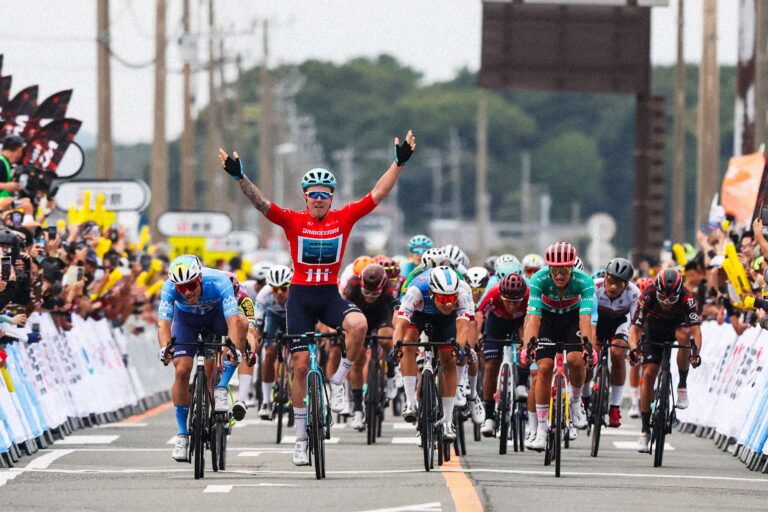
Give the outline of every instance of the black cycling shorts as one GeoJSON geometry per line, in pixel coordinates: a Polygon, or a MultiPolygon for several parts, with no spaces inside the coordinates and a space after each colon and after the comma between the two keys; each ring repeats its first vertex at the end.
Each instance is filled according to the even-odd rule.
{"type": "Polygon", "coordinates": [[[553,313],[546,311],[542,311],[542,317],[538,345],[536,351],[536,360],[549,359],[554,359],[558,350],[558,346],[566,345],[566,353],[579,352],[582,350],[581,343],[581,334],[579,328],[579,311],[576,310],[562,314],[553,313]]]}
{"type": "Polygon", "coordinates": [[[483,346],[483,354],[486,361],[501,359],[503,355],[503,347],[511,345],[512,340],[518,337],[520,327],[523,325],[525,316],[512,320],[501,318],[491,313],[485,321],[483,328],[485,338],[493,339],[503,339],[510,338],[509,342],[505,343],[485,340],[483,346]]]}
{"type": "MultiPolygon", "coordinates": [[[[344,300],[340,295],[336,285],[322,285],[318,286],[304,285],[291,285],[290,291],[286,306],[288,334],[295,335],[315,331],[315,326],[318,321],[334,329],[341,326],[346,315],[353,312],[361,312],[359,308],[351,302],[344,300]]],[[[291,353],[308,350],[307,342],[300,340],[291,340],[291,353]]]]}
{"type": "Polygon", "coordinates": [[[690,326],[685,322],[677,323],[671,323],[667,320],[657,320],[653,318],[648,318],[644,326],[644,340],[641,346],[643,355],[642,360],[642,364],[661,364],[664,347],[658,344],[663,343],[669,344],[676,343],[676,330],[679,328],[686,328],[690,326]],[[654,344],[648,343],[653,342],[654,344]]]}
{"type": "Polygon", "coordinates": [[[456,338],[456,319],[457,315],[455,311],[448,315],[444,315],[439,313],[433,315],[425,314],[415,310],[410,320],[410,327],[418,329],[419,333],[423,332],[427,323],[432,324],[432,335],[430,341],[440,343],[449,341],[456,338]]]}

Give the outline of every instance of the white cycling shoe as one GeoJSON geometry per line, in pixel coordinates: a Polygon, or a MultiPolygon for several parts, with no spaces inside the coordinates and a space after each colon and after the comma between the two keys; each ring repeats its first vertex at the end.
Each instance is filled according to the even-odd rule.
{"type": "Polygon", "coordinates": [[[574,426],[578,429],[582,430],[587,428],[587,419],[583,404],[581,398],[571,399],[570,412],[571,420],[574,426]]]}
{"type": "Polygon", "coordinates": [[[272,408],[272,404],[270,403],[263,403],[260,408],[258,414],[259,418],[263,420],[269,420],[271,417],[272,408]]]}
{"type": "Polygon", "coordinates": [[[466,406],[467,400],[464,390],[463,386],[459,385],[456,389],[455,402],[455,406],[460,408],[466,406]]]}
{"type": "Polygon", "coordinates": [[[533,438],[530,443],[526,446],[530,449],[534,451],[540,452],[545,450],[546,448],[548,432],[548,427],[540,425],[537,430],[533,438]]]}
{"type": "Polygon", "coordinates": [[[486,419],[485,408],[481,399],[478,394],[474,399],[470,399],[470,411],[473,423],[479,425],[483,424],[486,419]]]}
{"type": "Polygon", "coordinates": [[[675,403],[675,407],[679,409],[687,409],[689,405],[689,402],[687,394],[687,388],[677,388],[677,400],[675,403]]]}
{"type": "Polygon", "coordinates": [[[577,439],[578,435],[578,430],[574,427],[573,422],[570,422],[569,429],[568,428],[569,441],[574,441],[577,439]]]}
{"type": "Polygon", "coordinates": [[[442,429],[443,439],[449,441],[455,441],[456,435],[455,429],[451,421],[444,421],[442,424],[442,429]]]}
{"type": "Polygon", "coordinates": [[[530,449],[532,449],[532,444],[536,436],[536,431],[529,430],[526,434],[525,438],[524,443],[525,448],[530,449]]]}
{"type": "Polygon", "coordinates": [[[246,415],[247,411],[247,407],[244,401],[237,400],[234,405],[232,411],[233,416],[236,421],[242,421],[246,415]]]}
{"type": "Polygon", "coordinates": [[[229,409],[229,397],[228,390],[223,387],[216,387],[214,390],[214,408],[215,412],[220,413],[227,412],[229,409]]]}
{"type": "Polygon", "coordinates": [[[494,437],[496,427],[495,420],[491,418],[486,418],[481,428],[481,434],[485,437],[494,437]]]}
{"type": "Polygon", "coordinates": [[[639,405],[635,404],[633,404],[630,409],[628,415],[629,413],[629,417],[635,419],[640,417],[639,405]]]}
{"type": "Polygon", "coordinates": [[[177,435],[175,445],[172,454],[173,459],[179,462],[186,462],[188,458],[189,437],[186,435],[177,435]]]}
{"type": "Polygon", "coordinates": [[[417,419],[417,407],[415,403],[411,402],[406,402],[403,408],[401,413],[404,420],[409,423],[415,423],[417,419]]]}
{"type": "Polygon", "coordinates": [[[298,440],[296,441],[292,457],[292,461],[294,465],[298,466],[302,466],[309,465],[308,444],[308,440],[298,440]]]}
{"type": "Polygon", "coordinates": [[[638,448],[638,452],[643,453],[650,453],[650,438],[649,434],[644,432],[645,433],[641,433],[640,437],[638,438],[638,442],[637,446],[638,448]]]}
{"type": "Polygon", "coordinates": [[[520,384],[516,386],[515,391],[516,397],[519,399],[524,399],[528,397],[528,391],[527,387],[523,384],[520,384]]]}
{"type": "Polygon", "coordinates": [[[394,376],[393,378],[387,379],[385,386],[385,395],[387,399],[392,400],[397,396],[398,392],[398,388],[396,384],[394,376]]]}
{"type": "Polygon", "coordinates": [[[332,381],[330,385],[331,391],[330,401],[331,403],[331,410],[336,413],[341,413],[347,406],[347,401],[346,392],[343,384],[334,384],[332,381]]]}
{"type": "Polygon", "coordinates": [[[351,423],[351,427],[356,430],[361,432],[365,430],[365,426],[364,415],[363,411],[354,411],[353,416],[351,423]]]}

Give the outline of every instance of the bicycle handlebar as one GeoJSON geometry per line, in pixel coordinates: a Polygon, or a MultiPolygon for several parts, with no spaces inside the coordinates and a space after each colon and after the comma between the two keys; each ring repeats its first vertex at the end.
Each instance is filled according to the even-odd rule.
{"type": "Polygon", "coordinates": [[[393,349],[394,357],[394,361],[397,365],[401,359],[403,354],[402,347],[407,347],[411,346],[416,347],[429,347],[434,348],[447,347],[451,347],[451,354],[458,359],[459,355],[463,350],[461,346],[453,339],[443,342],[434,342],[430,341],[426,342],[404,342],[401,340],[397,341],[393,349]]]}
{"type": "Polygon", "coordinates": [[[307,339],[309,343],[313,343],[316,338],[335,338],[339,340],[341,347],[341,354],[343,358],[346,358],[346,354],[345,333],[341,327],[337,327],[336,331],[331,333],[313,332],[308,332],[303,334],[293,335],[284,334],[282,331],[278,330],[275,337],[277,348],[277,357],[280,362],[284,361],[281,348],[284,341],[307,339]]]}

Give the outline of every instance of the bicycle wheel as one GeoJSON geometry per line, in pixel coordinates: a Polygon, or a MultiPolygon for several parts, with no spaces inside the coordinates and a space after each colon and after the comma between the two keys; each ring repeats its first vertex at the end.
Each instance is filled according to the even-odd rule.
{"type": "Polygon", "coordinates": [[[286,369],[284,363],[280,363],[278,370],[279,375],[278,386],[274,396],[275,402],[274,412],[277,418],[277,423],[276,444],[280,444],[282,439],[283,418],[285,411],[285,403],[287,394],[285,388],[285,377],[286,369]]]}
{"type": "Polygon", "coordinates": [[[432,386],[430,384],[434,379],[430,370],[425,370],[422,375],[422,382],[420,398],[419,425],[423,455],[425,470],[428,471],[433,468],[434,456],[434,430],[432,386]]]}
{"type": "Polygon", "coordinates": [[[525,451],[524,443],[526,423],[527,423],[527,409],[526,402],[516,400],[514,404],[512,417],[516,432],[516,445],[519,446],[519,451],[521,452],[525,451]]]}
{"type": "Polygon", "coordinates": [[[379,365],[374,355],[369,362],[368,369],[368,374],[367,393],[365,402],[365,406],[367,439],[367,445],[375,444],[378,427],[377,415],[378,413],[378,375],[379,365]]]}
{"type": "Polygon", "coordinates": [[[598,389],[596,399],[592,404],[593,412],[592,416],[593,420],[593,425],[591,449],[591,457],[597,457],[598,453],[602,427],[603,425],[603,419],[606,412],[605,405],[607,401],[607,396],[609,383],[608,370],[607,366],[603,363],[601,363],[598,375],[598,389]]]}
{"type": "Polygon", "coordinates": [[[561,469],[561,444],[564,431],[564,421],[563,386],[564,384],[562,375],[558,375],[555,379],[556,392],[555,409],[555,421],[554,444],[555,476],[559,478],[561,469]]]}
{"type": "Polygon", "coordinates": [[[667,426],[668,405],[669,397],[669,372],[662,370],[657,408],[654,412],[654,420],[652,426],[652,434],[655,446],[654,453],[654,467],[661,467],[663,460],[663,456],[667,426]]]}
{"type": "Polygon", "coordinates": [[[219,458],[219,469],[223,471],[226,469],[227,448],[229,431],[230,427],[226,424],[223,424],[221,430],[221,436],[219,458]]]}
{"type": "Polygon", "coordinates": [[[510,431],[509,414],[510,405],[509,400],[509,390],[510,382],[509,367],[505,364],[501,369],[501,390],[498,408],[499,426],[500,431],[499,442],[499,454],[503,455],[507,453],[508,436],[510,431]]]}
{"type": "Polygon", "coordinates": [[[224,469],[222,462],[223,456],[224,458],[223,451],[225,450],[226,434],[224,431],[224,424],[219,421],[215,421],[211,430],[211,444],[210,442],[211,452],[212,466],[214,473],[224,469]]]}
{"type": "Polygon", "coordinates": [[[324,413],[322,409],[321,388],[319,375],[315,372],[311,372],[308,377],[308,418],[310,427],[309,432],[309,439],[311,449],[314,454],[314,463],[316,479],[321,479],[323,471],[324,447],[325,436],[322,417],[324,413]]]}
{"type": "Polygon", "coordinates": [[[208,393],[205,376],[203,372],[197,372],[194,384],[194,403],[195,415],[193,419],[193,426],[191,443],[194,451],[194,474],[196,480],[204,477],[206,425],[209,417],[209,406],[208,393]]]}
{"type": "Polygon", "coordinates": [[[453,444],[457,458],[459,456],[466,455],[464,422],[464,410],[455,408],[453,416],[456,427],[456,438],[453,444]]]}

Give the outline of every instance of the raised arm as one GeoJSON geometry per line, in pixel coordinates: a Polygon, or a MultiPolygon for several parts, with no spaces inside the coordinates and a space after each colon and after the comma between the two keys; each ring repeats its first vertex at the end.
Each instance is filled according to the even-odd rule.
{"type": "Polygon", "coordinates": [[[266,215],[270,208],[271,204],[264,196],[261,190],[244,174],[238,153],[234,151],[231,158],[221,147],[219,153],[219,157],[222,169],[235,179],[243,192],[257,210],[266,215]]]}
{"type": "Polygon", "coordinates": [[[378,205],[382,201],[387,197],[399,178],[405,164],[415,150],[416,146],[416,141],[413,132],[409,130],[404,141],[401,145],[399,137],[394,139],[395,153],[395,159],[388,169],[377,182],[371,192],[374,203],[378,205]]]}

